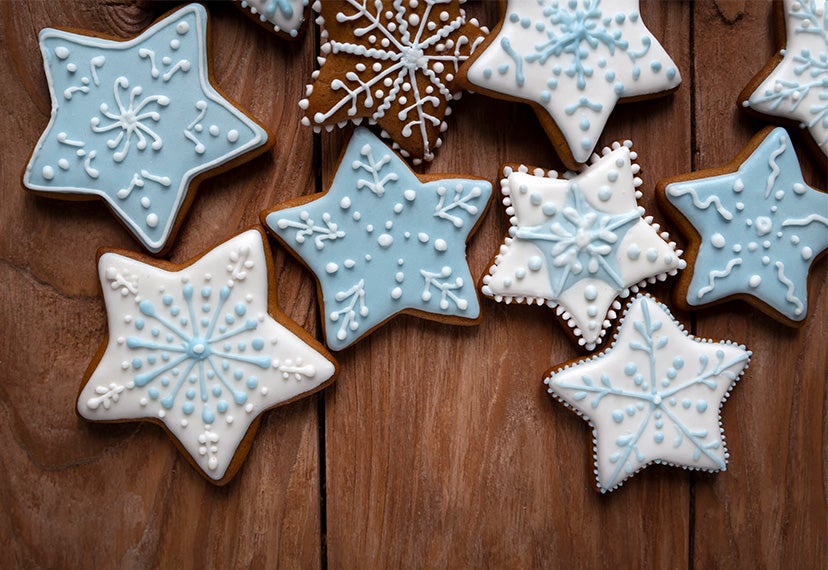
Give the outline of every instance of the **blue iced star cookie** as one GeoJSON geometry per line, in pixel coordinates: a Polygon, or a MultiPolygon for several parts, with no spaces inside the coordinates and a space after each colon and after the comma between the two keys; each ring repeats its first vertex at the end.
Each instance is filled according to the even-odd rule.
{"type": "Polygon", "coordinates": [[[807,280],[812,263],[828,246],[828,195],[805,184],[788,132],[781,128],[768,128],[756,136],[742,153],[724,169],[732,172],[725,174],[708,170],[659,182],[659,200],[677,219],[689,221],[696,233],[688,254],[693,271],[682,274],[676,301],[682,306],[690,309],[734,298],[741,298],[761,308],[785,324],[796,326],[802,323],[807,313],[807,280]]]}
{"type": "Polygon", "coordinates": [[[473,324],[480,316],[479,303],[465,257],[466,241],[487,209],[492,188],[488,182],[472,179],[434,179],[422,182],[400,158],[367,129],[357,128],[353,134],[328,192],[283,205],[262,215],[264,224],[316,274],[319,284],[326,340],[329,347],[335,350],[346,348],[398,313],[408,312],[458,324],[473,324]]]}
{"type": "Polygon", "coordinates": [[[97,197],[104,200],[120,220],[150,252],[157,253],[165,250],[192,196],[187,194],[194,179],[208,171],[220,171],[233,161],[248,160],[265,149],[270,138],[267,132],[219,93],[209,82],[207,55],[207,11],[197,3],[173,12],[130,41],[114,41],[52,29],[43,29],[39,36],[52,103],[52,118],[32,154],[22,182],[29,189],[48,196],[97,197]]]}
{"type": "Polygon", "coordinates": [[[648,295],[639,295],[632,300],[620,322],[618,331],[610,348],[599,355],[584,359],[549,372],[544,382],[557,399],[586,419],[593,428],[595,467],[598,488],[602,492],[612,491],[637,472],[653,462],[707,471],[725,470],[728,457],[719,412],[733,386],[748,366],[751,354],[745,347],[728,341],[716,342],[692,337],[672,316],[668,308],[648,295]]]}

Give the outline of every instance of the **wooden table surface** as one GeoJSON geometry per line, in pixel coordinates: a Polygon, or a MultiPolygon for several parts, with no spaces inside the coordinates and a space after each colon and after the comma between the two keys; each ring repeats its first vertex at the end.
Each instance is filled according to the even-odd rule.
{"type": "MultiPolygon", "coordinates": [[[[693,314],[674,312],[698,336],[734,339],[754,351],[751,366],[722,411],[730,457],[727,472],[711,475],[651,466],[609,496],[595,491],[589,426],[547,395],[541,382],[547,368],[579,355],[549,308],[482,303],[484,318],[480,327],[453,327],[401,316],[337,356],[343,373],[326,391],[266,414],[246,463],[231,485],[218,489],[201,478],[155,425],[92,425],[77,418],[74,409],[78,386],[106,331],[95,262],[97,247],[140,248],[100,202],[80,203],[38,198],[22,190],[20,174],[49,117],[50,101],[37,43],[39,29],[55,25],[130,38],[174,5],[166,3],[82,0],[0,1],[0,130],[3,134],[0,168],[0,363],[0,566],[71,568],[218,566],[369,568],[378,567],[818,567],[828,556],[827,374],[828,302],[825,258],[815,265],[810,286],[810,317],[800,330],[785,328],[740,302],[693,314]]],[[[670,231],[652,196],[659,178],[727,163],[765,123],[745,117],[736,106],[737,93],[774,53],[770,2],[763,0],[647,1],[642,1],[641,15],[680,67],[684,81],[674,96],[620,107],[612,116],[600,143],[631,138],[641,158],[645,208],[670,231]]],[[[232,5],[210,3],[215,77],[220,88],[277,132],[277,147],[249,164],[204,182],[168,258],[179,263],[258,221],[259,212],[277,202],[325,189],[350,130],[317,135],[301,124],[297,104],[314,66],[319,32],[311,26],[296,43],[287,43],[259,28],[232,5]]],[[[500,163],[511,161],[561,168],[557,157],[529,107],[468,94],[454,105],[443,147],[421,173],[459,172],[498,180],[500,163]]],[[[311,333],[320,336],[315,283],[310,273],[271,240],[282,309],[311,333]]],[[[502,206],[496,200],[468,247],[472,275],[481,276],[509,226],[502,206]]],[[[793,136],[808,183],[825,190],[826,180],[798,134],[793,136]]],[[[496,22],[496,6],[487,2],[467,4],[467,12],[490,26],[496,22]]],[[[650,290],[668,302],[673,279],[650,290]]]]}

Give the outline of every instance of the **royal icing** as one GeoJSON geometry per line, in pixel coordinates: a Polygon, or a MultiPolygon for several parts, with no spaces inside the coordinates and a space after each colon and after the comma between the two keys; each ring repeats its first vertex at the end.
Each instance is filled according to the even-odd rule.
{"type": "Polygon", "coordinates": [[[619,99],[639,97],[668,91],[678,86],[681,80],[677,67],[641,20],[638,0],[510,0],[507,6],[503,22],[497,35],[485,49],[476,53],[465,71],[468,82],[489,92],[527,101],[554,120],[576,162],[583,163],[589,159],[612,110],[619,99]]]}
{"type": "Polygon", "coordinates": [[[299,337],[268,314],[268,275],[262,233],[251,229],[214,248],[192,264],[177,271],[167,271],[115,253],[104,253],[97,263],[108,317],[109,337],[105,351],[81,392],[76,406],[82,417],[100,422],[149,418],[161,421],[211,480],[223,480],[240,444],[251,425],[263,411],[316,389],[335,374],[335,364],[316,349],[314,340],[299,337]]]}
{"type": "Polygon", "coordinates": [[[752,353],[730,341],[716,342],[692,337],[672,316],[668,308],[647,295],[638,295],[628,306],[611,347],[602,353],[558,370],[544,380],[549,392],[588,421],[593,429],[595,468],[598,488],[603,492],[612,491],[637,472],[653,462],[707,471],[724,471],[728,459],[720,417],[720,409],[732,388],[747,367],[752,353]]]}
{"type": "Polygon", "coordinates": [[[275,32],[286,34],[293,38],[297,37],[299,31],[304,21],[304,15],[305,9],[308,4],[308,0],[234,0],[243,8],[249,10],[252,14],[257,16],[261,22],[270,24],[275,32]]]}
{"type": "Polygon", "coordinates": [[[808,129],[822,152],[828,155],[828,2],[824,0],[785,0],[783,4],[785,17],[787,47],[781,51],[782,61],[742,104],[747,107],[764,114],[788,118],[799,121],[801,128],[808,129]]]}
{"type": "Polygon", "coordinates": [[[635,201],[641,194],[635,189],[643,183],[637,176],[640,167],[632,161],[637,157],[628,141],[603,150],[603,155],[577,174],[570,172],[558,179],[557,173],[537,169],[531,173],[523,166],[516,170],[506,167],[501,185],[512,227],[483,282],[482,292],[497,301],[534,303],[557,307],[557,313],[573,330],[580,344],[591,350],[600,342],[620,306],[616,297],[625,297],[647,283],[665,279],[684,267],[685,263],[666,233],[659,235],[658,228],[635,201]]]}
{"type": "Polygon", "coordinates": [[[336,351],[352,344],[394,315],[408,309],[444,317],[475,319],[479,316],[479,303],[465,257],[466,240],[486,210],[491,194],[491,185],[483,180],[443,179],[422,183],[402,160],[367,129],[358,127],[349,143],[329,191],[310,202],[299,206],[276,209],[266,214],[264,220],[267,227],[313,271],[319,280],[327,345],[336,351]]]}
{"type": "Polygon", "coordinates": [[[460,66],[483,39],[485,32],[474,20],[467,22],[459,2],[446,0],[375,1],[347,0],[343,2],[317,2],[313,7],[320,15],[323,37],[321,69],[313,73],[313,84],[307,86],[306,97],[299,102],[306,115],[302,124],[313,126],[316,131],[352,120],[358,123],[364,117],[379,125],[404,157],[412,156],[414,164],[433,158],[433,151],[441,145],[440,133],[446,129],[444,118],[449,112],[449,102],[460,97],[454,81],[460,66]]]}
{"type": "Polygon", "coordinates": [[[52,103],[51,121],[35,147],[22,181],[29,189],[58,196],[64,194],[96,196],[102,198],[131,232],[151,252],[160,252],[167,243],[193,178],[237,158],[267,143],[267,132],[216,91],[209,82],[206,47],[207,11],[196,3],[174,12],[133,39],[123,43],[51,29],[42,30],[39,37],[52,103]]]}
{"type": "Polygon", "coordinates": [[[735,295],[750,295],[761,301],[785,318],[794,321],[802,321],[807,315],[807,279],[811,265],[817,256],[828,247],[828,195],[806,185],[788,134],[783,128],[776,128],[769,132],[736,172],[667,184],[664,191],[666,199],[688,220],[700,235],[700,244],[686,296],[687,305],[700,306],[735,295]]]}

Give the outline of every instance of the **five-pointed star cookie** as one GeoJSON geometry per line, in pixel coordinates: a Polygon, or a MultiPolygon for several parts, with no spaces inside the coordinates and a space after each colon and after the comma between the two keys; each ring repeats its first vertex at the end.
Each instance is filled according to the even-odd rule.
{"type": "Polygon", "coordinates": [[[506,167],[501,185],[512,226],[487,275],[483,279],[482,293],[498,301],[535,303],[557,308],[557,314],[572,330],[580,345],[591,350],[600,342],[620,306],[616,297],[625,297],[645,285],[674,274],[686,265],[666,233],[659,234],[657,225],[651,225],[651,217],[643,218],[644,211],[635,200],[641,195],[636,189],[642,182],[637,176],[640,167],[632,161],[638,156],[630,150],[631,142],[604,149],[603,155],[579,173],[567,173],[562,179],[554,172],[546,173],[540,169],[506,167]]]}
{"type": "Polygon", "coordinates": [[[275,291],[269,286],[270,262],[265,252],[263,231],[249,230],[223,243],[183,267],[157,261],[157,266],[115,252],[103,253],[97,262],[108,318],[109,334],[89,372],[76,404],[82,417],[100,422],[147,420],[162,424],[189,458],[213,484],[228,483],[242,463],[256,431],[261,412],[315,392],[334,380],[337,370],[333,359],[319,344],[282,313],[268,313],[275,308],[275,291]]]}
{"type": "Polygon", "coordinates": [[[157,254],[166,248],[193,196],[194,180],[207,172],[216,173],[264,151],[270,138],[265,130],[226,99],[210,84],[207,59],[207,13],[204,7],[194,4],[173,12],[130,41],[116,41],[45,28],[39,36],[52,103],[52,116],[33,152],[23,177],[25,187],[50,197],[101,198],[147,250],[157,254]]]}
{"type": "Polygon", "coordinates": [[[467,22],[458,0],[388,0],[382,1],[347,0],[318,2],[313,7],[319,13],[325,42],[320,48],[324,58],[321,68],[313,73],[313,84],[307,86],[307,97],[299,102],[306,115],[302,124],[311,125],[317,130],[352,120],[358,122],[363,118],[379,125],[404,157],[413,157],[414,164],[433,159],[434,150],[441,145],[440,134],[447,128],[443,118],[449,113],[449,102],[461,96],[454,82],[460,66],[483,39],[486,32],[474,20],[467,22]]]}
{"type": "Polygon", "coordinates": [[[465,257],[466,241],[486,211],[491,197],[491,185],[483,180],[431,177],[422,182],[404,162],[366,128],[357,128],[347,147],[329,191],[290,202],[262,214],[263,222],[317,277],[327,344],[334,350],[340,350],[352,344],[395,315],[404,312],[455,324],[476,324],[480,316],[479,303],[465,257]]]}
{"type": "Polygon", "coordinates": [[[286,38],[293,39],[297,37],[305,19],[305,11],[309,0],[234,0],[234,4],[245,10],[262,25],[286,38]]]}
{"type": "Polygon", "coordinates": [[[751,82],[741,94],[739,99],[744,107],[760,114],[785,118],[798,122],[800,127],[809,131],[823,155],[828,156],[828,2],[824,0],[784,0],[783,7],[786,45],[751,82]]]}
{"type": "Polygon", "coordinates": [[[461,80],[469,88],[494,97],[531,103],[565,165],[574,169],[588,160],[616,103],[623,99],[640,99],[669,92],[679,85],[681,78],[675,64],[641,20],[638,0],[509,0],[501,23],[461,69],[461,80]]]}
{"type": "Polygon", "coordinates": [[[622,318],[612,346],[600,355],[581,360],[550,372],[544,382],[549,392],[588,421],[593,428],[595,465],[598,488],[603,492],[611,491],[652,462],[708,471],[724,470],[728,459],[720,417],[720,408],[735,383],[748,366],[751,352],[729,341],[717,342],[695,338],[687,333],[665,306],[648,295],[639,295],[631,302],[622,318]]]}
{"type": "Polygon", "coordinates": [[[665,210],[682,222],[689,221],[695,231],[688,255],[693,271],[682,274],[675,301],[684,308],[693,308],[733,298],[741,298],[759,307],[786,324],[797,327],[807,315],[807,281],[810,268],[815,260],[828,246],[828,195],[806,186],[788,133],[782,128],[768,128],[757,135],[734,161],[724,168],[729,174],[714,169],[668,179],[659,183],[659,199],[665,210]]]}

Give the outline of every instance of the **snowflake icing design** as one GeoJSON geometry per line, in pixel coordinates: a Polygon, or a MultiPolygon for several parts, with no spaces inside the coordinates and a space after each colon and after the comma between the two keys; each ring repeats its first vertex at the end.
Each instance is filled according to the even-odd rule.
{"type": "Polygon", "coordinates": [[[24,174],[24,185],[33,190],[58,196],[62,194],[98,196],[103,199],[146,248],[155,253],[163,250],[171,235],[192,180],[204,172],[238,158],[267,143],[267,132],[219,94],[207,80],[206,30],[207,14],[203,7],[192,4],[163,19],[132,40],[119,42],[50,29],[40,31],[40,44],[52,100],[52,118],[35,149],[24,174]]]}
{"type": "Polygon", "coordinates": [[[255,418],[264,410],[319,388],[335,374],[334,364],[313,347],[313,340],[299,337],[268,315],[266,262],[261,233],[250,230],[212,250],[189,267],[172,273],[117,254],[107,253],[100,258],[99,267],[109,319],[110,335],[106,350],[88,380],[78,400],[78,411],[87,419],[105,421],[153,418],[163,422],[209,478],[217,482],[233,476],[227,472],[239,445],[255,418]]]}
{"type": "Polygon", "coordinates": [[[534,0],[530,2],[512,0],[508,3],[505,18],[496,37],[485,49],[477,53],[465,70],[468,83],[494,94],[525,100],[535,105],[541,117],[551,118],[565,139],[568,152],[563,153],[565,162],[584,163],[590,157],[609,116],[619,99],[644,96],[669,91],[677,86],[681,79],[675,64],[641,21],[637,0],[534,0]]]}
{"type": "Polygon", "coordinates": [[[697,339],[687,334],[665,306],[646,295],[639,295],[631,303],[622,319],[613,345],[602,354],[563,368],[549,375],[544,381],[550,393],[589,421],[594,430],[597,485],[602,492],[612,491],[639,470],[652,463],[662,463],[710,471],[725,470],[727,457],[718,411],[731,389],[748,365],[751,354],[745,347],[728,342],[714,342],[697,339]]]}
{"type": "Polygon", "coordinates": [[[637,156],[626,142],[604,150],[604,155],[578,174],[568,173],[561,179],[553,172],[546,174],[539,168],[530,175],[528,167],[506,168],[501,184],[512,226],[489,273],[484,279],[483,293],[498,301],[546,304],[557,308],[558,314],[573,330],[580,344],[591,350],[600,342],[618,307],[617,296],[625,297],[647,283],[674,274],[686,265],[666,233],[659,235],[658,228],[642,217],[644,210],[636,204],[639,167],[633,161],[637,156]]]}
{"type": "Polygon", "coordinates": [[[754,139],[755,150],[732,174],[706,176],[702,172],[697,179],[666,184],[663,193],[668,203],[693,225],[701,237],[697,255],[687,289],[686,304],[695,307],[737,295],[748,295],[769,307],[790,324],[804,321],[807,313],[807,279],[812,263],[828,245],[828,195],[806,186],[788,134],[783,128],[767,129],[754,139]]]}
{"type": "Polygon", "coordinates": [[[451,319],[460,324],[478,319],[479,305],[465,258],[466,239],[486,210],[491,194],[491,185],[481,180],[443,179],[424,183],[385,145],[365,128],[358,128],[351,139],[329,191],[311,202],[298,206],[279,207],[263,214],[265,225],[313,271],[319,280],[327,345],[336,351],[352,344],[394,315],[409,309],[451,319]]]}
{"type": "Polygon", "coordinates": [[[306,113],[303,123],[315,128],[367,117],[371,123],[378,123],[404,156],[413,156],[415,164],[433,158],[434,149],[440,145],[439,133],[445,129],[444,117],[448,112],[448,103],[459,96],[454,82],[460,66],[483,40],[485,33],[474,21],[467,22],[458,2],[446,0],[423,0],[383,2],[379,0],[346,0],[342,2],[317,2],[313,8],[320,13],[323,24],[323,39],[327,39],[321,50],[326,59],[321,69],[313,74],[314,83],[307,88],[307,98],[299,102],[306,113]]]}
{"type": "Polygon", "coordinates": [[[274,31],[290,38],[296,38],[303,24],[305,8],[308,4],[308,0],[233,0],[240,6],[258,18],[261,23],[267,25],[274,31]]]}
{"type": "Polygon", "coordinates": [[[763,114],[790,118],[799,121],[801,128],[808,129],[822,152],[828,156],[828,2],[824,0],[784,0],[787,47],[780,52],[782,60],[764,81],[749,95],[743,94],[743,105],[763,114]]]}

